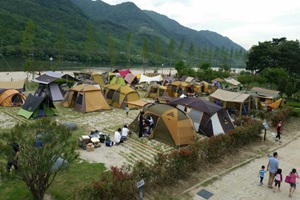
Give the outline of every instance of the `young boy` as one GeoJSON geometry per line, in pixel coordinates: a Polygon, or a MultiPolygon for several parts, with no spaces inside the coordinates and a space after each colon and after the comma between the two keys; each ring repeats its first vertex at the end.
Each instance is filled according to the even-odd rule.
{"type": "Polygon", "coordinates": [[[127,104],[125,108],[126,116],[128,116],[129,110],[129,108],[127,104]]]}
{"type": "Polygon", "coordinates": [[[265,167],[263,164],[261,168],[259,171],[260,182],[260,186],[264,185],[263,184],[264,175],[267,171],[266,172],[265,167]]]}

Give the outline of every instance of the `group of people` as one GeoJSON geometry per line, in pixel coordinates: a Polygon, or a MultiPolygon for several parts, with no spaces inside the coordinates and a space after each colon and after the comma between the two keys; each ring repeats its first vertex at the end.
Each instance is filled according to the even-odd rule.
{"type": "MultiPolygon", "coordinates": [[[[277,152],[274,152],[272,157],[269,158],[269,162],[268,163],[266,171],[264,164],[259,171],[260,182],[260,186],[264,185],[263,184],[264,175],[268,170],[269,172],[268,187],[271,188],[273,188],[273,183],[275,183],[275,186],[273,192],[275,192],[280,191],[281,183],[283,180],[282,174],[282,170],[283,169],[279,168],[278,154],[277,152]]],[[[293,168],[289,174],[287,176],[285,180],[289,185],[290,186],[289,191],[289,195],[287,196],[291,197],[294,192],[296,188],[296,179],[299,179],[299,176],[295,168],[293,168]]]]}
{"type": "Polygon", "coordinates": [[[141,111],[138,117],[139,125],[139,138],[143,137],[144,136],[148,136],[150,135],[152,130],[153,130],[154,124],[154,123],[153,119],[151,115],[144,116],[144,112],[142,111],[141,111]]]}
{"type": "Polygon", "coordinates": [[[124,125],[124,126],[121,130],[121,128],[116,129],[118,130],[114,132],[114,144],[118,145],[119,144],[123,143],[126,139],[127,141],[127,137],[128,137],[130,132],[127,126],[128,125],[124,125]]]}

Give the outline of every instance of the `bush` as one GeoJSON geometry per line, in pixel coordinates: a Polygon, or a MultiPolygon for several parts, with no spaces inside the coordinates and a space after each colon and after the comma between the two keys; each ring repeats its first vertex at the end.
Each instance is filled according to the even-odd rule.
{"type": "Polygon", "coordinates": [[[275,112],[274,111],[271,117],[271,121],[272,125],[273,126],[275,127],[280,120],[284,122],[285,121],[293,115],[294,109],[291,107],[287,106],[283,108],[275,112]]]}

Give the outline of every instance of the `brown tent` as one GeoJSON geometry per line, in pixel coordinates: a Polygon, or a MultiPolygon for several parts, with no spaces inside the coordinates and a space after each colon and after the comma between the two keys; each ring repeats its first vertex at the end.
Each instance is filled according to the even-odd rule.
{"type": "Polygon", "coordinates": [[[100,88],[97,87],[92,85],[81,84],[74,87],[69,90],[65,96],[63,101],[62,104],[64,107],[74,107],[75,110],[82,112],[90,112],[102,110],[107,110],[111,109],[103,95],[100,88]]]}
{"type": "Polygon", "coordinates": [[[249,111],[252,103],[252,99],[250,94],[246,94],[242,93],[228,91],[220,89],[219,89],[214,92],[214,93],[210,95],[210,97],[212,100],[212,101],[216,100],[220,100],[222,103],[222,107],[232,110],[237,110],[237,114],[242,115],[243,112],[246,113],[249,111]]]}
{"type": "MultiPolygon", "coordinates": [[[[195,141],[197,136],[193,124],[193,122],[189,116],[184,112],[178,109],[166,104],[146,104],[143,108],[144,112],[144,116],[151,115],[154,121],[154,127],[150,137],[154,139],[162,142],[172,146],[177,146],[193,144],[195,141]]],[[[138,128],[138,118],[136,118],[129,127],[131,129],[137,132],[138,128]]]]}
{"type": "MultiPolygon", "coordinates": [[[[125,85],[117,84],[109,84],[111,85],[106,85],[104,88],[104,95],[107,100],[108,104],[119,108],[125,108],[127,100],[128,101],[132,101],[139,100],[140,98],[139,93],[137,92],[129,86],[125,85]]],[[[137,106],[132,105],[128,105],[129,108],[133,108],[137,106]]]]}
{"type": "Polygon", "coordinates": [[[155,98],[161,96],[165,96],[167,95],[166,90],[167,88],[164,86],[158,85],[160,84],[154,84],[156,85],[152,85],[149,89],[145,96],[147,98],[155,98]]]}
{"type": "Polygon", "coordinates": [[[0,96],[0,105],[5,106],[11,107],[12,106],[21,106],[25,103],[26,97],[25,95],[14,89],[6,89],[0,96]]]}

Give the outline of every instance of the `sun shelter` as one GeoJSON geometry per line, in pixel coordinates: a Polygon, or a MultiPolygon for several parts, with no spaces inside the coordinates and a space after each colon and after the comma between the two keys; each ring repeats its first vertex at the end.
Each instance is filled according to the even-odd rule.
{"type": "MultiPolygon", "coordinates": [[[[139,94],[133,89],[130,86],[118,84],[109,84],[111,85],[106,85],[104,88],[104,95],[109,105],[111,105],[115,107],[122,108],[124,109],[126,106],[126,102],[128,101],[132,101],[139,100],[140,98],[139,94]]],[[[137,106],[132,105],[128,105],[129,108],[134,108],[137,106]]]]}
{"type": "Polygon", "coordinates": [[[35,79],[32,81],[40,84],[34,94],[36,96],[44,96],[48,95],[51,99],[53,101],[62,101],[64,97],[64,91],[61,87],[61,84],[56,82],[58,79],[62,79],[66,81],[66,82],[71,81],[75,82],[79,81],[75,78],[67,74],[52,72],[46,72],[46,73],[35,79]]]}
{"type": "Polygon", "coordinates": [[[138,107],[142,107],[150,102],[140,99],[139,100],[131,101],[124,102],[129,106],[130,105],[132,105],[138,107]]]}
{"type": "Polygon", "coordinates": [[[52,101],[49,96],[35,96],[31,94],[29,94],[25,102],[18,113],[16,114],[19,115],[20,115],[28,119],[33,118],[37,118],[45,116],[53,116],[58,114],[58,113],[52,101]]]}
{"type": "Polygon", "coordinates": [[[85,113],[88,112],[98,111],[103,110],[107,110],[111,109],[103,95],[101,89],[92,85],[82,84],[74,87],[69,90],[65,96],[63,101],[62,104],[64,107],[74,107],[75,110],[85,113]]]}
{"type": "Polygon", "coordinates": [[[239,115],[242,115],[242,113],[247,113],[250,109],[252,99],[250,94],[241,93],[228,91],[220,89],[219,89],[210,95],[210,99],[211,97],[213,101],[218,100],[219,100],[222,102],[222,106],[230,110],[237,110],[239,115]]]}
{"type": "Polygon", "coordinates": [[[198,98],[176,98],[167,104],[174,106],[183,111],[189,114],[193,121],[194,125],[196,131],[209,137],[214,136],[221,134],[224,134],[230,130],[235,128],[232,121],[226,109],[217,105],[214,103],[198,98]]]}
{"type": "Polygon", "coordinates": [[[0,105],[9,107],[16,106],[21,106],[25,103],[26,97],[25,95],[14,89],[8,89],[1,93],[0,98],[0,105]]]}
{"type": "Polygon", "coordinates": [[[156,85],[152,85],[148,90],[145,96],[147,98],[155,98],[161,96],[165,96],[166,94],[166,89],[168,89],[164,86],[158,85],[160,84],[154,84],[156,85]]]}
{"type": "Polygon", "coordinates": [[[236,86],[240,85],[240,82],[231,77],[227,78],[224,78],[224,81],[233,85],[236,86]]]}
{"type": "Polygon", "coordinates": [[[20,92],[26,91],[25,90],[25,80],[18,80],[16,81],[1,81],[0,84],[0,92],[2,92],[8,89],[14,89],[20,92]]]}
{"type": "Polygon", "coordinates": [[[162,76],[160,75],[158,75],[153,77],[149,77],[145,75],[141,74],[141,79],[140,77],[139,83],[146,83],[150,84],[149,83],[154,81],[156,82],[159,82],[163,80],[162,76]]]}
{"type": "MultiPolygon", "coordinates": [[[[144,112],[144,116],[151,115],[154,121],[154,127],[151,133],[150,138],[154,139],[161,142],[165,143],[171,146],[177,146],[193,144],[197,138],[193,123],[190,117],[184,112],[178,109],[166,104],[146,104],[143,108],[144,112]]],[[[138,132],[138,116],[129,126],[129,128],[137,132],[138,132]]]]}

